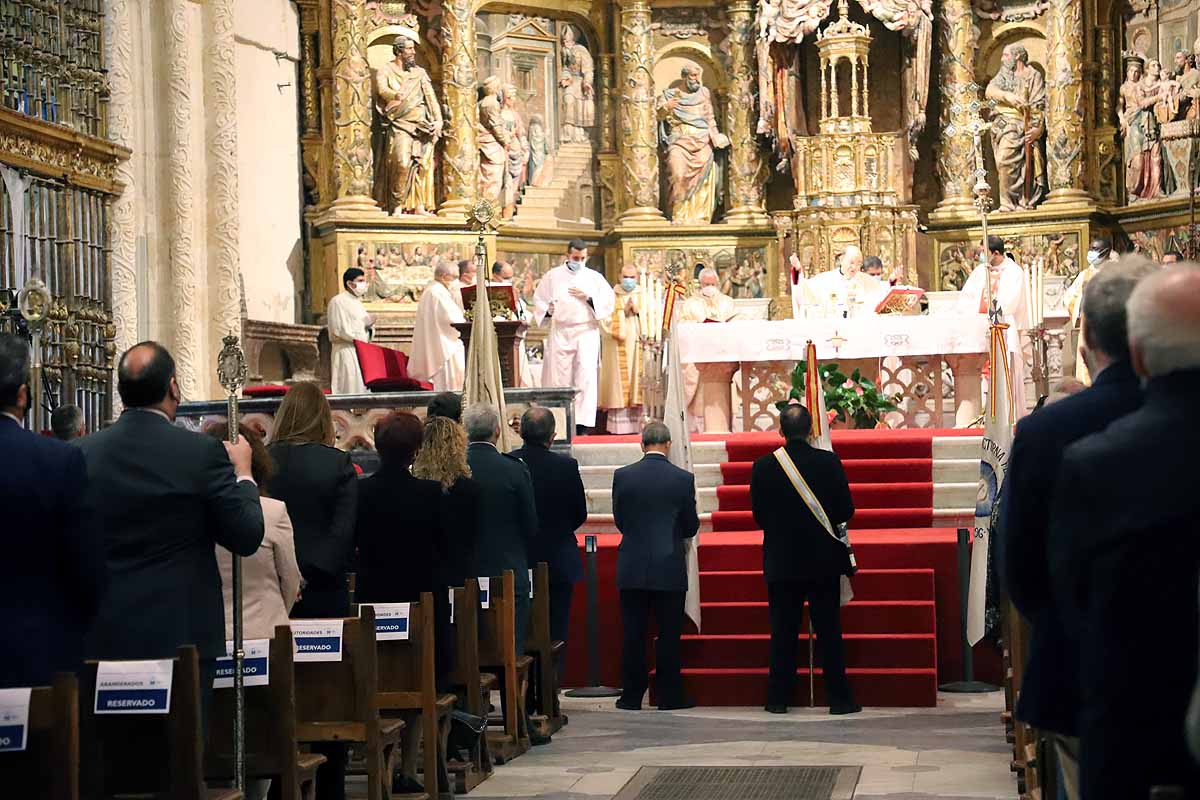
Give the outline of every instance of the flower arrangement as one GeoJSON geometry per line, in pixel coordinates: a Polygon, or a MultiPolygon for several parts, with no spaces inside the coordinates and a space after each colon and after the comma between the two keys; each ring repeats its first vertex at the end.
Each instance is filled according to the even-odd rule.
{"type": "MultiPolygon", "coordinates": [[[[857,368],[849,377],[841,372],[837,363],[825,363],[817,366],[824,391],[824,397],[830,425],[839,420],[848,427],[863,429],[878,427],[883,414],[898,409],[894,399],[880,391],[873,381],[863,376],[857,368]]],[[[793,401],[803,402],[805,394],[806,361],[799,361],[791,373],[791,387],[787,400],[775,404],[781,410],[793,401]]]]}

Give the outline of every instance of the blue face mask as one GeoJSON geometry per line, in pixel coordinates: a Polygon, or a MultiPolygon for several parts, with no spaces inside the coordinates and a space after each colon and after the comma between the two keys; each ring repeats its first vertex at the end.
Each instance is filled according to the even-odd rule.
{"type": "Polygon", "coordinates": [[[1096,250],[1089,250],[1086,255],[1087,261],[1090,266],[1095,266],[1101,259],[1101,253],[1096,250]]]}
{"type": "Polygon", "coordinates": [[[637,285],[637,278],[621,278],[621,285],[622,289],[628,292],[633,291],[637,285]]]}
{"type": "Polygon", "coordinates": [[[584,266],[585,262],[584,260],[568,259],[567,264],[568,268],[573,272],[577,272],[584,266]]]}

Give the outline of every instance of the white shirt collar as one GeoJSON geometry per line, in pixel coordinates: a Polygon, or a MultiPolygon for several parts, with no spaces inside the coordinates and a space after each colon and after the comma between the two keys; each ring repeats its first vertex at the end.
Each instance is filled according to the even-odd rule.
{"type": "Polygon", "coordinates": [[[14,415],[6,412],[0,412],[0,416],[6,417],[10,419],[14,422],[20,427],[24,427],[23,421],[14,415]]]}

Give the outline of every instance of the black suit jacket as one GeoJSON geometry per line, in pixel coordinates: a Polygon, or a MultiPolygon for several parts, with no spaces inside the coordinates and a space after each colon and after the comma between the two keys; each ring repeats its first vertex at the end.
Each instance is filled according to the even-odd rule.
{"type": "Polygon", "coordinates": [[[356,598],[358,602],[416,602],[423,591],[433,592],[436,587],[435,567],[445,551],[445,535],[441,512],[441,487],[438,482],[414,478],[406,469],[384,468],[360,482],[356,536],[359,564],[356,580],[356,598]]]}
{"type": "Polygon", "coordinates": [[[1101,371],[1090,388],[1057,401],[1020,420],[1016,428],[1001,498],[1001,534],[998,543],[1002,572],[1012,602],[1032,626],[1028,660],[1017,705],[1017,717],[1038,728],[1067,735],[1078,735],[1079,687],[1078,643],[1066,636],[1053,596],[1053,584],[1048,562],[1049,509],[1065,448],[1141,406],[1141,385],[1128,362],[1118,362],[1101,371]]]}
{"type": "Polygon", "coordinates": [[[56,671],[77,671],[83,660],[83,638],[97,610],[107,576],[101,532],[93,524],[85,504],[86,466],[81,449],[29,432],[8,417],[0,416],[0,494],[4,520],[0,537],[7,562],[0,599],[0,688],[48,685],[56,671]]]}
{"type": "Polygon", "coordinates": [[[1092,800],[1146,797],[1152,784],[1184,784],[1190,796],[1200,796],[1200,777],[1185,745],[1185,714],[1197,674],[1198,617],[1196,576],[1200,566],[1200,496],[1194,485],[1196,455],[1200,450],[1200,430],[1194,417],[1200,405],[1200,369],[1155,378],[1146,385],[1143,407],[1067,448],[1056,486],[1050,526],[1050,570],[1066,630],[1080,640],[1082,707],[1080,716],[1082,795],[1092,800]]]}
{"type": "Polygon", "coordinates": [[[88,468],[87,502],[95,509],[104,538],[110,586],[87,640],[86,656],[98,659],[145,659],[173,657],[179,645],[196,644],[201,658],[212,658],[225,654],[224,606],[214,544],[246,557],[255,553],[264,537],[264,525],[258,489],[251,481],[237,481],[224,447],[216,439],[185,430],[150,411],[128,410],[109,428],[84,438],[80,443],[88,468]]]}
{"type": "Polygon", "coordinates": [[[516,593],[528,594],[529,547],[537,534],[538,524],[533,488],[528,468],[520,460],[500,452],[491,444],[476,442],[469,446],[467,456],[473,479],[480,489],[479,527],[476,542],[476,567],[482,577],[498,576],[510,568],[514,573],[516,593]]]}
{"type": "Polygon", "coordinates": [[[617,589],[683,592],[687,590],[687,579],[684,540],[695,536],[700,526],[696,507],[694,475],[671,464],[664,455],[646,454],[640,461],[615,470],[612,496],[614,520],[623,537],[617,553],[617,589]]]}
{"type": "Polygon", "coordinates": [[[525,462],[531,475],[539,524],[538,533],[532,544],[530,559],[531,567],[542,561],[548,562],[551,583],[574,583],[582,576],[582,566],[575,531],[585,523],[587,518],[586,497],[578,463],[574,458],[556,453],[546,447],[524,446],[511,454],[525,462]]]}
{"type": "Polygon", "coordinates": [[[330,446],[312,443],[301,444],[277,443],[268,448],[278,470],[268,486],[270,496],[285,502],[293,526],[297,563],[306,582],[301,601],[293,611],[293,616],[345,616],[350,608],[346,585],[346,573],[353,548],[358,501],[357,474],[347,453],[330,446]]]}
{"type": "MultiPolygon", "coordinates": [[[[768,583],[789,580],[817,580],[848,574],[850,566],[847,548],[827,532],[798,494],[772,453],[755,460],[752,469],[750,488],[752,510],[756,525],[764,531],[763,552],[765,579],[768,583]]],[[[854,508],[847,479],[840,459],[835,453],[813,447],[803,441],[786,444],[786,451],[820,502],[833,527],[853,518],[854,508]]]]}

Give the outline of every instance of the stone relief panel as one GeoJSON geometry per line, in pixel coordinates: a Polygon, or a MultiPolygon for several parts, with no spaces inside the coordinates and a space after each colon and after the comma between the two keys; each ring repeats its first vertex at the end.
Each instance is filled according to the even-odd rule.
{"type": "MultiPolygon", "coordinates": [[[[1040,257],[1044,259],[1046,276],[1062,276],[1068,283],[1078,273],[1080,261],[1080,238],[1077,232],[1043,233],[1019,236],[1004,235],[1006,249],[1019,264],[1025,265],[1040,257]]],[[[951,243],[943,246],[939,254],[940,287],[944,290],[960,290],[974,267],[978,264],[982,246],[980,242],[973,240],[969,242],[951,243]]]]}
{"type": "MultiPolygon", "coordinates": [[[[531,309],[533,304],[533,295],[540,280],[550,269],[564,262],[564,255],[560,253],[530,252],[502,248],[497,251],[497,259],[512,263],[514,268],[513,283],[520,297],[531,309]]],[[[596,259],[590,259],[589,267],[597,268],[596,259]]],[[[603,266],[599,264],[599,269],[603,273],[603,266]]]]}
{"type": "Polygon", "coordinates": [[[752,247],[715,246],[708,247],[633,249],[631,253],[633,263],[639,270],[644,269],[672,280],[682,274],[689,283],[696,280],[698,273],[695,265],[699,264],[716,269],[720,278],[719,286],[722,292],[736,299],[748,299],[761,298],[768,294],[768,257],[766,246],[752,247]]]}
{"type": "Polygon", "coordinates": [[[403,306],[415,304],[426,285],[433,280],[434,270],[440,263],[449,262],[455,264],[460,260],[472,257],[472,247],[465,243],[430,243],[363,241],[351,243],[351,250],[354,254],[353,264],[365,271],[371,287],[363,302],[403,306]]]}
{"type": "Polygon", "coordinates": [[[1132,246],[1135,251],[1142,253],[1155,260],[1161,260],[1164,255],[1171,252],[1178,253],[1186,257],[1191,239],[1188,225],[1180,225],[1151,230],[1135,231],[1128,234],[1132,246]]]}

